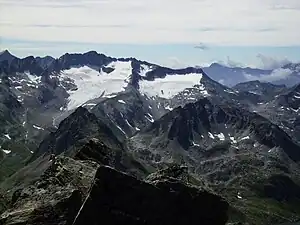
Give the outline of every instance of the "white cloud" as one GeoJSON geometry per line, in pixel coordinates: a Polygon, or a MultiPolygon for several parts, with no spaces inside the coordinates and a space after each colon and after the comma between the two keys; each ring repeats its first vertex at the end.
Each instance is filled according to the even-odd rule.
{"type": "Polygon", "coordinates": [[[260,61],[260,65],[259,66],[260,68],[269,70],[277,69],[289,63],[291,63],[291,61],[286,58],[276,58],[268,56],[262,55],[263,54],[258,54],[257,57],[260,61]]]}
{"type": "Polygon", "coordinates": [[[194,46],[194,48],[199,49],[204,51],[205,50],[209,50],[209,46],[203,43],[199,43],[198,45],[194,46]]]}
{"type": "Polygon", "coordinates": [[[255,76],[250,74],[245,73],[244,76],[245,77],[247,81],[256,80],[262,81],[265,82],[273,82],[281,80],[285,80],[286,79],[293,74],[293,71],[289,70],[291,69],[286,69],[281,68],[273,70],[270,74],[266,75],[255,76]]]}
{"type": "Polygon", "coordinates": [[[246,65],[242,63],[232,60],[229,56],[227,56],[226,61],[218,60],[217,63],[221,64],[221,65],[233,68],[236,67],[246,67],[246,65]]]}
{"type": "Polygon", "coordinates": [[[28,40],[81,42],[98,43],[141,43],[145,44],[162,43],[192,43],[196,45],[200,40],[207,44],[234,45],[299,45],[300,35],[298,28],[300,24],[300,4],[298,0],[229,0],[225,1],[221,0],[154,0],[150,1],[146,0],[54,0],[0,0],[0,24],[1,36],[5,38],[15,38],[28,40]]]}

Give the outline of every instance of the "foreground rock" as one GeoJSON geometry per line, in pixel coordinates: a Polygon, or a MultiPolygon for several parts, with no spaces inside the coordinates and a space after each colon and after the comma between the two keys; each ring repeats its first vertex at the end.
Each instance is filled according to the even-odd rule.
{"type": "Polygon", "coordinates": [[[91,161],[82,161],[60,156],[56,158],[51,158],[52,162],[39,180],[25,188],[15,191],[12,197],[9,208],[0,216],[0,224],[20,225],[35,224],[53,225],[55,224],[66,225],[71,224],[75,225],[94,224],[115,224],[129,224],[133,225],[137,224],[181,224],[222,225],[226,223],[227,219],[227,203],[217,196],[206,191],[188,186],[175,179],[166,180],[168,179],[144,182],[126,174],[107,166],[100,166],[96,163],[91,161]]]}

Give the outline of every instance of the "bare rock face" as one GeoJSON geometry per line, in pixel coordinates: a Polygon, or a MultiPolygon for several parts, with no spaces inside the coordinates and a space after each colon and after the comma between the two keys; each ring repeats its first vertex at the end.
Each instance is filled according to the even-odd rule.
{"type": "Polygon", "coordinates": [[[91,224],[102,224],[104,220],[106,224],[112,225],[125,224],[140,225],[144,224],[175,225],[188,224],[217,225],[225,224],[227,220],[227,209],[228,205],[219,197],[210,193],[186,185],[180,182],[169,181],[165,180],[148,183],[135,179],[135,178],[119,172],[109,167],[100,167],[97,172],[95,178],[95,182],[87,199],[73,224],[78,225],[84,225],[87,221],[91,221],[91,224]]]}
{"type": "Polygon", "coordinates": [[[7,225],[42,225],[66,225],[103,224],[103,223],[112,225],[125,224],[139,225],[142,224],[168,224],[172,225],[181,224],[221,225],[226,224],[228,204],[220,197],[203,190],[188,186],[178,180],[166,179],[145,182],[127,174],[118,171],[108,166],[100,165],[92,161],[86,160],[83,161],[61,156],[56,157],[52,156],[48,168],[35,183],[14,192],[8,208],[0,217],[0,224],[7,225]]]}

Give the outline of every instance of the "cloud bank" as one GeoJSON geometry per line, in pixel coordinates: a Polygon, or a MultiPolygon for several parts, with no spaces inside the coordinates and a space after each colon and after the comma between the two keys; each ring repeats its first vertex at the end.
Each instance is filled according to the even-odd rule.
{"type": "Polygon", "coordinates": [[[281,58],[281,59],[268,56],[262,55],[263,54],[258,54],[257,57],[259,59],[260,63],[259,67],[263,69],[271,70],[280,68],[281,67],[288,64],[289,63],[291,63],[291,61],[286,58],[281,58]]]}
{"type": "Polygon", "coordinates": [[[24,40],[41,41],[56,41],[102,43],[123,43],[127,44],[134,43],[147,44],[162,43],[190,43],[196,45],[200,40],[207,44],[228,45],[244,45],[248,46],[261,45],[299,45],[300,35],[299,29],[300,25],[300,0],[229,0],[225,1],[221,0],[151,0],[69,0],[0,0],[0,29],[2,38],[16,38],[24,40]]]}
{"type": "Polygon", "coordinates": [[[289,69],[286,69],[281,68],[273,70],[270,74],[266,75],[254,76],[250,74],[244,73],[244,77],[245,77],[247,81],[257,80],[265,82],[273,82],[287,79],[287,78],[293,74],[293,71],[289,69]]]}

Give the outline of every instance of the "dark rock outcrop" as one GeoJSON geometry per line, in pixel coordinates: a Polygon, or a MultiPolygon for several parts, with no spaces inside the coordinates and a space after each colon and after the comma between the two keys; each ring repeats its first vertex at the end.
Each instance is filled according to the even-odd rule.
{"type": "Polygon", "coordinates": [[[0,224],[7,225],[23,225],[27,224],[34,225],[42,224],[51,225],[61,224],[66,225],[103,224],[120,225],[126,224],[137,225],[156,224],[169,225],[180,224],[222,225],[226,224],[228,204],[222,198],[203,190],[188,186],[176,180],[157,180],[154,182],[145,182],[106,166],[101,166],[91,161],[74,160],[70,158],[60,156],[55,158],[51,157],[52,162],[39,180],[29,186],[14,192],[9,208],[0,216],[0,224]]]}
{"type": "Polygon", "coordinates": [[[178,182],[158,181],[152,184],[143,182],[136,179],[125,174],[120,173],[108,167],[100,167],[97,172],[95,178],[96,181],[89,195],[78,215],[74,223],[76,225],[84,225],[88,221],[92,221],[93,224],[101,224],[103,219],[109,225],[128,224],[137,225],[145,224],[171,225],[192,224],[212,225],[225,224],[227,220],[227,203],[218,197],[205,191],[200,191],[199,189],[190,187],[178,182]]]}
{"type": "Polygon", "coordinates": [[[0,52],[0,62],[4,62],[5,60],[9,65],[14,59],[18,58],[13,55],[7,50],[6,50],[2,52],[0,52]]]}
{"type": "Polygon", "coordinates": [[[57,155],[64,152],[75,150],[80,148],[92,138],[98,138],[102,140],[108,146],[112,148],[122,148],[122,144],[115,136],[109,127],[105,124],[98,120],[96,116],[83,107],[79,107],[71,115],[61,122],[57,130],[46,137],[44,141],[40,145],[38,149],[32,157],[31,161],[35,159],[41,155],[45,153],[50,154],[52,153],[57,155]]]}

